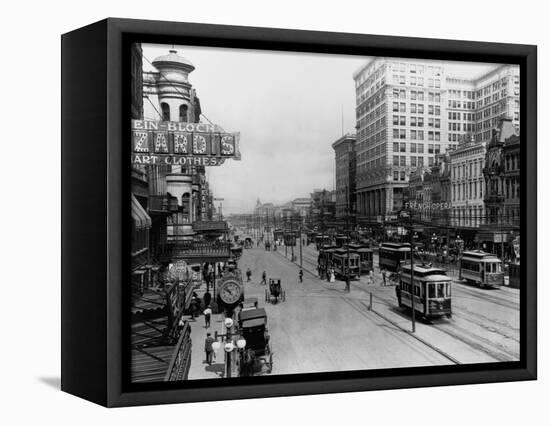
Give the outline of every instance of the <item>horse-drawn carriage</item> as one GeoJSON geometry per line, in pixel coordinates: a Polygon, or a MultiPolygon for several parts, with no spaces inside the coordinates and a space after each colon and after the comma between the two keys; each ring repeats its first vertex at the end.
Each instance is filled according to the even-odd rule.
{"type": "Polygon", "coordinates": [[[265,309],[261,308],[242,310],[239,314],[239,326],[242,336],[246,342],[246,347],[240,352],[239,365],[239,372],[240,376],[249,376],[266,374],[271,373],[273,365],[273,356],[269,342],[270,338],[267,328],[267,315],[265,309]]]}
{"type": "Polygon", "coordinates": [[[280,279],[270,278],[269,281],[269,287],[265,293],[265,301],[269,303],[274,303],[274,304],[278,303],[279,299],[284,302],[286,300],[286,296],[284,291],[282,288],[280,279]]]}

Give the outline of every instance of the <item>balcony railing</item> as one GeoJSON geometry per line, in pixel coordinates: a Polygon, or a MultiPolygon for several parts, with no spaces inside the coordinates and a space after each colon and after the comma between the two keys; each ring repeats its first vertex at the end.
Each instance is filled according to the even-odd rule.
{"type": "Polygon", "coordinates": [[[193,230],[196,232],[213,231],[217,231],[224,232],[228,229],[227,222],[223,221],[201,221],[193,223],[193,230]]]}
{"type": "Polygon", "coordinates": [[[189,324],[186,322],[182,330],[171,360],[164,378],[164,381],[178,381],[187,379],[191,361],[191,339],[190,335],[191,331],[189,324]]]}
{"type": "Polygon", "coordinates": [[[161,260],[172,259],[188,259],[229,258],[231,255],[231,243],[223,241],[177,241],[167,243],[160,252],[160,256],[161,260]]]}
{"type": "Polygon", "coordinates": [[[149,212],[156,213],[166,213],[166,214],[178,211],[178,203],[176,197],[172,197],[165,195],[153,195],[149,197],[149,212]]]}

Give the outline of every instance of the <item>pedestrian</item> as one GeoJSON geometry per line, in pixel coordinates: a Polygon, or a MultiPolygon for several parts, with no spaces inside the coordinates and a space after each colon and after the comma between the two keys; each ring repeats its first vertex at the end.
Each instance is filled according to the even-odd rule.
{"type": "Polygon", "coordinates": [[[246,274],[247,276],[247,282],[250,282],[251,280],[251,272],[250,268],[247,268],[246,274]]]}
{"type": "Polygon", "coordinates": [[[211,293],[207,291],[207,292],[204,293],[203,298],[204,306],[209,306],[212,298],[211,293]]]}
{"type": "Polygon", "coordinates": [[[330,273],[330,282],[333,283],[335,282],[335,272],[333,268],[331,268],[330,273]]]}
{"type": "Polygon", "coordinates": [[[260,284],[264,284],[264,285],[268,284],[266,282],[266,271],[264,270],[262,274],[262,280],[260,284]]]}
{"type": "Polygon", "coordinates": [[[382,269],[383,285],[386,286],[386,282],[387,276],[386,269],[382,269]]]}
{"type": "Polygon", "coordinates": [[[375,282],[374,281],[373,271],[371,271],[373,270],[369,271],[368,276],[368,284],[371,285],[375,282]]]}
{"type": "Polygon", "coordinates": [[[203,312],[203,313],[205,317],[205,328],[209,328],[210,326],[211,317],[212,313],[212,310],[209,304],[206,308],[203,312]]]}
{"type": "Polygon", "coordinates": [[[211,335],[211,333],[207,333],[207,336],[205,340],[205,346],[206,362],[210,365],[212,365],[212,359],[214,350],[213,347],[214,339],[211,335]]]}
{"type": "Polygon", "coordinates": [[[299,280],[301,284],[303,281],[303,271],[304,270],[300,269],[299,274],[299,280]]]}

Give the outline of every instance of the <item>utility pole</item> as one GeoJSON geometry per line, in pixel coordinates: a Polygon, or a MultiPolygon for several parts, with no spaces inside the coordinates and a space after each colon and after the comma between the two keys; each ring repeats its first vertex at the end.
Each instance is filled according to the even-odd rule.
{"type": "Polygon", "coordinates": [[[411,291],[411,306],[412,332],[415,333],[415,301],[414,296],[415,298],[414,276],[414,257],[413,242],[414,244],[413,229],[412,210],[413,209],[409,208],[409,221],[410,227],[409,231],[410,247],[411,267],[410,271],[411,291]]]}
{"type": "Polygon", "coordinates": [[[300,220],[299,234],[300,252],[300,266],[302,269],[302,223],[300,220]]]}
{"type": "MultiPolygon", "coordinates": [[[[350,256],[349,241],[346,241],[347,266],[346,267],[346,292],[350,293],[350,256]]],[[[346,188],[346,203],[347,207],[346,218],[346,234],[348,239],[350,239],[349,224],[350,207],[349,202],[350,197],[349,194],[349,185],[346,188]]]]}

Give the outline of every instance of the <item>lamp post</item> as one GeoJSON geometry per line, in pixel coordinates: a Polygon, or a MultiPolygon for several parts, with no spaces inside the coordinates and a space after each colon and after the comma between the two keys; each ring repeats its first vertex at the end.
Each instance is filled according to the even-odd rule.
{"type": "Polygon", "coordinates": [[[240,330],[234,328],[234,322],[232,318],[226,317],[224,324],[227,331],[223,334],[216,331],[214,336],[215,342],[211,345],[216,352],[221,348],[221,342],[217,339],[221,339],[224,343],[225,361],[226,377],[232,377],[232,370],[233,362],[232,353],[237,347],[239,351],[243,351],[246,345],[246,341],[242,336],[240,330]],[[236,343],[233,338],[238,336],[236,343]]]}

